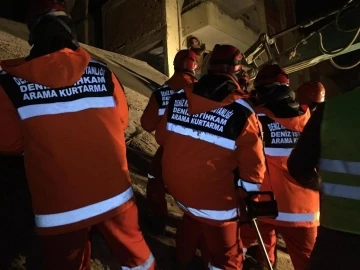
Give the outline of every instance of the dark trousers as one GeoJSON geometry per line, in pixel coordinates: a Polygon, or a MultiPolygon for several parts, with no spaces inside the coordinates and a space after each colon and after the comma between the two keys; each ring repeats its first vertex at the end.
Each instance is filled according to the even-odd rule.
{"type": "Polygon", "coordinates": [[[163,153],[163,148],[160,146],[154,156],[149,166],[148,179],[147,187],[146,191],[147,199],[149,206],[154,215],[159,216],[167,216],[168,211],[167,207],[166,194],[166,188],[162,178],[162,166],[161,162],[163,153]]]}
{"type": "Polygon", "coordinates": [[[314,248],[311,255],[308,270],[353,270],[360,269],[360,235],[342,232],[326,228],[321,226],[319,229],[318,234],[314,248]]]}

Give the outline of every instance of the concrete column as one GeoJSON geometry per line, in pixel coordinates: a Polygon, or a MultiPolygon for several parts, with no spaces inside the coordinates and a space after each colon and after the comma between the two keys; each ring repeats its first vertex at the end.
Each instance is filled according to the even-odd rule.
{"type": "Polygon", "coordinates": [[[179,18],[179,7],[181,10],[181,6],[177,0],[163,0],[163,20],[167,23],[164,32],[164,36],[163,40],[164,48],[165,73],[169,77],[174,73],[173,62],[174,58],[181,46],[181,18],[179,18]]]}
{"type": "Polygon", "coordinates": [[[267,31],[266,14],[265,9],[264,0],[256,0],[255,5],[257,16],[258,25],[257,25],[260,29],[261,33],[266,33],[267,31]]]}

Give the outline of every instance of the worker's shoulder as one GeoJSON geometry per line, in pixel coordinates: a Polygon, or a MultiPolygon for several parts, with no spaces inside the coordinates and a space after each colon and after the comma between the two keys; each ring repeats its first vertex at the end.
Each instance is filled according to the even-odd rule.
{"type": "Polygon", "coordinates": [[[171,95],[172,93],[173,95],[174,91],[167,83],[166,81],[165,83],[154,90],[153,93],[156,95],[161,94],[163,92],[167,92],[171,91],[171,95]]]}
{"type": "Polygon", "coordinates": [[[234,103],[239,105],[246,109],[247,112],[251,114],[254,113],[255,113],[255,108],[252,103],[248,98],[241,98],[237,99],[234,103]]]}
{"type": "Polygon", "coordinates": [[[8,80],[12,78],[12,76],[0,67],[0,85],[2,85],[8,81],[8,80]]]}
{"type": "MultiPolygon", "coordinates": [[[[96,58],[91,57],[89,62],[87,66],[91,69],[90,74],[92,73],[99,74],[107,76],[111,76],[112,73],[116,78],[116,76],[113,71],[109,68],[106,62],[96,58]]],[[[118,78],[117,79],[119,82],[118,78]]]]}
{"type": "Polygon", "coordinates": [[[107,67],[107,63],[99,59],[92,57],[90,59],[90,63],[93,64],[100,65],[106,67],[107,67]]]}

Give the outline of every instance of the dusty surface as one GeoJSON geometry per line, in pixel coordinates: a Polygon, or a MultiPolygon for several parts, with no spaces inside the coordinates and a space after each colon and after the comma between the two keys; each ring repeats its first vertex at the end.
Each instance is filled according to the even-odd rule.
{"type": "MultiPolygon", "coordinates": [[[[125,86],[130,110],[130,122],[126,134],[128,149],[127,154],[134,188],[137,193],[140,216],[140,222],[147,241],[156,258],[160,269],[170,269],[173,261],[174,252],[176,224],[181,214],[171,197],[167,196],[169,207],[169,220],[166,234],[162,236],[155,236],[150,233],[146,225],[147,208],[144,196],[147,178],[147,168],[149,160],[157,147],[154,136],[145,132],[140,128],[139,119],[147,102],[147,97],[155,86],[164,82],[166,77],[153,69],[145,63],[123,56],[85,46],[93,54],[107,62],[117,75],[125,86]]],[[[41,258],[36,239],[31,228],[32,223],[31,210],[29,206],[29,196],[26,183],[23,179],[24,172],[14,165],[15,179],[8,178],[0,160],[0,215],[1,219],[0,226],[0,270],[17,269],[41,270],[41,258]]],[[[24,26],[0,19],[0,59],[6,59],[27,55],[29,48],[22,38],[26,38],[27,32],[24,26]]],[[[108,269],[119,269],[102,238],[95,230],[92,234],[93,256],[93,270],[108,269]]],[[[279,251],[279,263],[278,270],[293,270],[288,256],[283,251],[279,251]]],[[[199,269],[199,260],[195,260],[193,269],[199,269]]]]}

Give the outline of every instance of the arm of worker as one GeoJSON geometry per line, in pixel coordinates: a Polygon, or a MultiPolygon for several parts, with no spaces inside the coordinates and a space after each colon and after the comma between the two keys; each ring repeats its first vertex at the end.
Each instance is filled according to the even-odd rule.
{"type": "Polygon", "coordinates": [[[168,109],[167,107],[164,114],[161,118],[158,124],[157,125],[155,133],[155,137],[156,141],[160,146],[164,146],[165,143],[169,132],[167,129],[167,121],[168,109]]]}
{"type": "Polygon", "coordinates": [[[316,191],[320,191],[320,178],[318,174],[315,169],[318,165],[320,157],[321,145],[320,135],[321,131],[321,125],[325,103],[321,103],[315,111],[306,125],[297,143],[295,148],[292,152],[288,160],[288,170],[291,176],[302,186],[316,191]]]}
{"type": "Polygon", "coordinates": [[[120,116],[121,120],[124,130],[127,128],[129,119],[129,108],[124,90],[124,89],[117,77],[116,77],[114,73],[112,73],[112,80],[114,84],[114,96],[116,104],[116,106],[120,108],[121,114],[120,116]]]}
{"type": "Polygon", "coordinates": [[[18,155],[23,153],[23,134],[21,125],[21,121],[16,109],[3,89],[0,86],[0,155],[18,155]]]}
{"type": "Polygon", "coordinates": [[[142,128],[148,132],[152,132],[155,131],[163,115],[164,111],[159,110],[159,106],[154,94],[155,93],[153,93],[150,98],[148,103],[140,119],[142,128]]]}
{"type": "Polygon", "coordinates": [[[242,132],[238,138],[236,142],[237,148],[236,150],[237,154],[238,168],[239,172],[239,179],[237,183],[237,187],[241,188],[247,192],[252,191],[259,191],[260,184],[262,183],[266,169],[265,160],[264,149],[263,151],[262,131],[261,124],[255,114],[256,113],[252,113],[248,118],[245,124],[242,132]]]}

